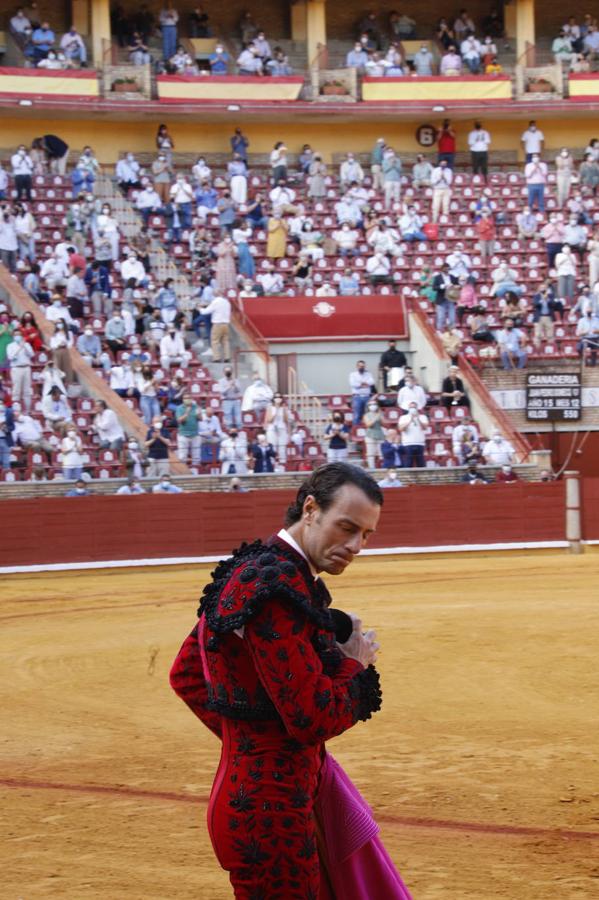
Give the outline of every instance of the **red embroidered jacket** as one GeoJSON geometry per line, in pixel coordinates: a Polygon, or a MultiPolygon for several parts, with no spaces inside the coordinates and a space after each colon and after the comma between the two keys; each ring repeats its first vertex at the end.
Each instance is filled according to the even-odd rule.
{"type": "Polygon", "coordinates": [[[336,644],[328,591],[320,579],[314,580],[304,559],[280,539],[274,538],[266,545],[259,542],[244,546],[215,569],[212,580],[205,588],[199,611],[203,629],[195,627],[184,643],[172,667],[170,678],[173,689],[214,733],[220,737],[221,717],[240,720],[278,722],[289,737],[304,746],[319,744],[353,726],[359,720],[366,720],[381,707],[381,697],[378,674],[372,665],[365,669],[358,661],[343,656],[336,644]],[[204,678],[198,635],[202,630],[209,680],[204,678]]]}

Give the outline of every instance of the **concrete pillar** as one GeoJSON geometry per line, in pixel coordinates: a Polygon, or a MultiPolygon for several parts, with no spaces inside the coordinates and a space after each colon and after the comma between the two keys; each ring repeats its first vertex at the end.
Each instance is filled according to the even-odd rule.
{"type": "Polygon", "coordinates": [[[107,51],[111,41],[110,10],[110,4],[109,0],[90,0],[91,6],[91,20],[92,52],[94,65],[99,66],[103,65],[105,59],[110,64],[110,56],[107,51]]]}
{"type": "Polygon", "coordinates": [[[581,534],[580,482],[579,472],[574,471],[566,471],[564,474],[566,489],[566,539],[569,543],[571,553],[578,554],[582,553],[581,534]]]}
{"type": "Polygon", "coordinates": [[[89,16],[90,0],[71,0],[71,21],[66,25],[73,24],[75,28],[81,35],[86,36],[89,34],[89,16]]]}
{"type": "Polygon", "coordinates": [[[533,65],[535,61],[524,56],[528,49],[536,44],[535,21],[535,9],[534,0],[516,0],[516,52],[517,62],[523,65],[533,65]]]}
{"type": "Polygon", "coordinates": [[[326,7],[325,0],[307,0],[307,19],[306,23],[307,31],[307,54],[308,64],[310,67],[317,64],[322,50],[326,45],[326,7]]]}
{"type": "Polygon", "coordinates": [[[305,42],[307,38],[307,0],[296,0],[291,6],[291,37],[293,41],[305,42]]]}

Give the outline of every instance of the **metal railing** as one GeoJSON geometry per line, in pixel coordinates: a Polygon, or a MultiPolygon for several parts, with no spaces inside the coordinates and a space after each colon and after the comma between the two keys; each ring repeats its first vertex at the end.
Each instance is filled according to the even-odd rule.
{"type": "Polygon", "coordinates": [[[324,409],[320,399],[313,394],[305,383],[301,381],[295,368],[288,366],[288,405],[290,409],[296,412],[302,423],[308,427],[312,435],[316,440],[321,441],[323,437],[325,420],[324,415],[324,409]]]}

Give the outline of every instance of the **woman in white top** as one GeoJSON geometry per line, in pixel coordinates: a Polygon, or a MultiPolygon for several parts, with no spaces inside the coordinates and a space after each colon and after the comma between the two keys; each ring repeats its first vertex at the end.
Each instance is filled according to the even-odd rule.
{"type": "Polygon", "coordinates": [[[73,383],[74,379],[74,375],[71,362],[70,349],[73,345],[73,339],[65,321],[61,319],[55,323],[55,330],[50,339],[49,346],[52,352],[55,367],[64,374],[64,382],[67,386],[73,383]]]}
{"type": "Polygon", "coordinates": [[[284,465],[287,457],[287,446],[289,439],[289,429],[293,422],[293,417],[291,412],[286,405],[282,394],[278,392],[274,394],[272,403],[267,407],[264,422],[268,442],[272,444],[276,451],[279,462],[284,465]]]}
{"type": "Polygon", "coordinates": [[[152,425],[152,420],[161,415],[160,405],[157,398],[157,381],[149,365],[144,365],[140,373],[136,373],[135,383],[140,395],[140,407],[145,424],[149,427],[152,425]]]}
{"type": "Polygon", "coordinates": [[[283,142],[278,140],[270,154],[270,162],[272,173],[273,184],[277,185],[281,179],[287,179],[287,148],[283,142]]]}
{"type": "Polygon", "coordinates": [[[62,395],[66,395],[65,373],[57,366],[54,360],[50,360],[44,368],[42,372],[42,399],[49,393],[52,387],[58,387],[62,395]]]}
{"type": "Polygon", "coordinates": [[[72,425],[68,427],[66,435],[61,442],[61,452],[62,456],[63,476],[66,480],[76,480],[80,478],[82,473],[83,457],[82,458],[83,447],[82,440],[72,425]]]}
{"type": "Polygon", "coordinates": [[[577,261],[573,253],[569,244],[564,243],[560,252],[556,255],[554,264],[558,278],[558,296],[560,299],[572,301],[574,296],[577,267],[577,261]]]}
{"type": "Polygon", "coordinates": [[[574,167],[574,160],[570,152],[567,148],[563,148],[555,159],[556,169],[556,197],[558,207],[563,208],[569,196],[570,192],[574,167]]]}
{"type": "Polygon", "coordinates": [[[104,204],[97,218],[97,228],[98,232],[103,232],[110,242],[112,254],[112,261],[118,261],[120,254],[119,250],[120,236],[118,223],[117,219],[113,216],[110,204],[104,204]]]}
{"type": "Polygon", "coordinates": [[[18,244],[18,254],[21,259],[27,259],[30,264],[34,263],[36,258],[35,239],[35,234],[36,224],[32,215],[26,208],[22,202],[15,205],[15,217],[14,221],[18,244]]]}
{"type": "Polygon", "coordinates": [[[204,157],[199,157],[197,163],[192,168],[192,173],[195,183],[199,185],[206,181],[210,182],[212,175],[212,170],[206,163],[204,157]]]}

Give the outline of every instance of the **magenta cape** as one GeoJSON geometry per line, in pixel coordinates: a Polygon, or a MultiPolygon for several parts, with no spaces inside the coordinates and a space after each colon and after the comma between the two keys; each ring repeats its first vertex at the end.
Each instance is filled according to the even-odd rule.
{"type": "Polygon", "coordinates": [[[330,754],[326,753],[321,772],[320,786],[314,809],[324,846],[320,846],[321,861],[328,876],[328,885],[325,877],[321,886],[321,900],[372,900],[379,897],[388,900],[411,900],[411,896],[395,868],[378,835],[379,828],[368,805],[342,768],[330,754]]]}

